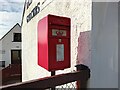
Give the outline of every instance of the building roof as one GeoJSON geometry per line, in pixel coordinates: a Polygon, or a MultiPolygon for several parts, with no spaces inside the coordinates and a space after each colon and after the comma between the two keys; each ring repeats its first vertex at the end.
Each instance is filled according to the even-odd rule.
{"type": "Polygon", "coordinates": [[[15,28],[17,26],[22,27],[18,24],[20,23],[18,23],[12,27],[1,39],[0,38],[0,42],[5,36],[8,36],[6,35],[14,29],[12,28],[15,28]]]}

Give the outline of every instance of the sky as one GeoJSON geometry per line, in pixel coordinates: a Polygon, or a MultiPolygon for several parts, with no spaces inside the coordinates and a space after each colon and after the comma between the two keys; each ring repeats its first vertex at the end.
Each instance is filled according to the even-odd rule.
{"type": "MultiPolygon", "coordinates": [[[[0,38],[4,37],[2,36],[4,35],[17,23],[21,24],[21,21],[23,12],[24,2],[26,0],[0,0],[0,38]]],[[[99,1],[97,2],[104,1],[115,1],[113,2],[118,1],[120,0],[92,0],[96,2],[99,1]]]]}
{"type": "Polygon", "coordinates": [[[24,0],[0,0],[0,38],[2,38],[13,26],[17,23],[21,24],[22,14],[23,14],[24,0]]]}

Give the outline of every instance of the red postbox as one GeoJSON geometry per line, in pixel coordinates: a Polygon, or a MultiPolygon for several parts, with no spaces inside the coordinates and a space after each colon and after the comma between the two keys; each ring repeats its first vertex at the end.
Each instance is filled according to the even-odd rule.
{"type": "Polygon", "coordinates": [[[61,70],[67,68],[71,67],[70,66],[70,18],[57,16],[53,15],[48,15],[42,19],[38,22],[38,65],[39,65],[44,68],[48,70],[49,71],[61,70]]]}

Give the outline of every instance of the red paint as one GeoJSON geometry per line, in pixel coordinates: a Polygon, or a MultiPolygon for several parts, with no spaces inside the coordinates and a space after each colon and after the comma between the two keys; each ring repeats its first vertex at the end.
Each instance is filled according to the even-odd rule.
{"type": "Polygon", "coordinates": [[[77,64],[83,64],[87,66],[90,66],[91,60],[91,32],[89,31],[84,31],[86,32],[81,32],[79,37],[78,40],[78,57],[77,64]]]}
{"type": "Polygon", "coordinates": [[[45,17],[38,22],[38,65],[39,65],[44,68],[48,70],[49,71],[61,70],[67,68],[71,67],[70,66],[70,18],[57,16],[51,15],[49,15],[45,17]],[[57,61],[57,56],[56,51],[57,51],[56,47],[57,45],[61,45],[61,43],[64,47],[64,60],[62,61],[57,61]],[[57,31],[56,32],[56,36],[52,35],[52,29],[59,30],[57,31]],[[63,30],[64,31],[66,32],[65,36],[62,34],[64,34],[63,30]],[[59,40],[60,39],[62,40],[59,40]]]}
{"type": "MultiPolygon", "coordinates": [[[[17,76],[15,77],[19,76],[18,77],[20,76],[21,78],[22,72],[21,66],[22,67],[20,64],[9,64],[9,66],[5,68],[0,71],[0,78],[2,74],[2,82],[4,85],[5,81],[8,81],[9,79],[13,80],[10,78],[17,76]]],[[[19,77],[18,79],[20,79],[19,77]]]]}

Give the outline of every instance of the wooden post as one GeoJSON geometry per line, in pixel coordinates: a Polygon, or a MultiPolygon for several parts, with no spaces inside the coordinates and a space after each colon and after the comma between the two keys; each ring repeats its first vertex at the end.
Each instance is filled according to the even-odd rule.
{"type": "Polygon", "coordinates": [[[87,83],[89,78],[90,78],[90,69],[88,67],[82,64],[80,64],[75,66],[76,67],[77,71],[82,71],[82,70],[85,70],[88,71],[89,73],[86,73],[86,75],[84,77],[83,76],[81,80],[78,80],[76,84],[77,84],[77,90],[82,90],[83,89],[83,90],[87,90],[87,83]],[[88,75],[87,75],[88,74],[88,75]]]}
{"type": "Polygon", "coordinates": [[[55,75],[55,71],[51,71],[51,76],[54,76],[55,75]]]}
{"type": "MultiPolygon", "coordinates": [[[[55,71],[51,71],[51,76],[54,76],[55,75],[55,71]]],[[[52,87],[51,90],[55,90],[55,87],[52,87]]]]}

